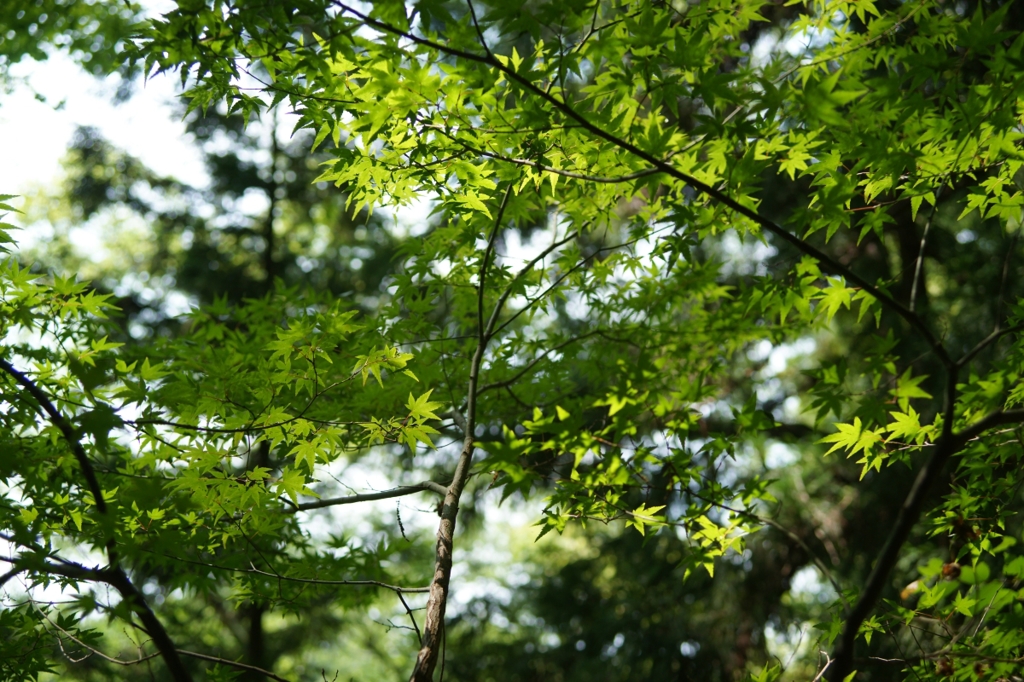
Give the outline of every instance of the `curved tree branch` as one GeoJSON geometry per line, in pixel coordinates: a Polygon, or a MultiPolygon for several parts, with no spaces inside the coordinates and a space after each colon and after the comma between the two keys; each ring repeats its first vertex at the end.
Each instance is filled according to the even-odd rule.
{"type": "MultiPolygon", "coordinates": [[[[160,655],[160,652],[141,656],[133,660],[124,660],[109,655],[77,638],[58,624],[44,615],[43,617],[54,627],[75,643],[88,651],[110,663],[122,666],[130,666],[139,664],[160,655]]],[[[279,682],[292,682],[279,676],[270,671],[261,668],[211,655],[183,650],[177,650],[179,654],[186,656],[258,673],[269,679],[279,682]]]]}
{"type": "MultiPolygon", "coordinates": [[[[24,390],[30,394],[52,424],[59,430],[75,456],[86,482],[87,487],[94,499],[98,514],[107,515],[108,508],[94,470],[74,428],[60,412],[50,399],[34,382],[4,359],[0,359],[0,368],[14,379],[24,390]]],[[[111,564],[116,561],[111,557],[111,564]]]]}
{"type": "Polygon", "coordinates": [[[178,653],[184,656],[190,657],[244,670],[257,673],[269,679],[279,682],[292,682],[289,680],[279,676],[270,671],[254,666],[243,663],[206,654],[184,650],[177,650],[178,653]]]}
{"type": "Polygon", "coordinates": [[[184,666],[173,642],[161,623],[144,598],[120,566],[112,533],[113,520],[94,470],[76,430],[38,385],[4,359],[0,359],[0,369],[14,379],[35,401],[51,422],[60,432],[75,456],[95,503],[97,513],[100,517],[100,525],[107,530],[108,538],[106,545],[109,567],[102,570],[83,569],[87,575],[69,576],[101,581],[114,587],[142,622],[164,660],[171,677],[177,682],[192,682],[191,674],[184,666]]]}
{"type": "Polygon", "coordinates": [[[988,346],[997,341],[1004,336],[1024,330],[1024,324],[1019,324],[1003,329],[997,329],[984,339],[982,340],[973,348],[956,362],[956,367],[963,367],[988,346]]]}

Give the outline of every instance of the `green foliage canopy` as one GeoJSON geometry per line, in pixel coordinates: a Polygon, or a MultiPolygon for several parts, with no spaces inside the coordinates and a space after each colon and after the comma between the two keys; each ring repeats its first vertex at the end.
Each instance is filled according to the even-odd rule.
{"type": "MultiPolygon", "coordinates": [[[[171,640],[137,578],[156,573],[185,592],[230,587],[234,597],[298,611],[346,585],[428,594],[424,615],[412,680],[432,680],[441,653],[460,499],[473,484],[546,499],[541,534],[580,524],[621,522],[644,536],[675,533],[685,541],[684,574],[702,580],[772,519],[772,483],[743,465],[750,452],[787,429],[805,427],[804,446],[851,457],[865,483],[910,466],[914,478],[889,527],[855,558],[861,569],[836,577],[837,596],[821,623],[822,676],[846,681],[858,667],[855,651],[922,632],[921,654],[901,662],[917,678],[946,676],[961,661],[981,661],[993,678],[1010,674],[1021,659],[1020,446],[1023,306],[1009,272],[1021,222],[1024,35],[1007,29],[1022,12],[1015,3],[812,2],[761,30],[759,24],[774,8],[759,1],[688,3],[376,3],[307,2],[186,2],[148,26],[133,50],[149,72],[178,70],[192,109],[222,106],[248,120],[287,105],[332,157],[319,178],[346,190],[353,210],[432,201],[432,228],[405,244],[377,309],[361,314],[328,294],[283,288],[237,306],[218,303],[193,311],[181,335],[130,348],[108,342],[108,302],[81,282],[42,279],[8,259],[2,274],[4,438],[4,538],[18,547],[9,573],[76,592],[75,615],[101,610],[139,625],[176,680],[192,679],[183,651],[171,640]],[[395,548],[336,537],[328,553],[303,524],[323,507],[425,492],[442,496],[431,578],[394,559],[395,548]],[[769,403],[775,378],[743,368],[754,346],[782,347],[807,338],[846,344],[843,354],[822,357],[789,392],[803,409],[797,416],[769,403]],[[414,469],[440,457],[443,479],[331,499],[314,499],[331,464],[364,457],[414,469]],[[964,292],[929,259],[929,241],[945,232],[975,250],[981,233],[1003,245],[1004,258],[964,292]],[[771,272],[743,271],[739,250],[758,243],[775,248],[780,263],[771,272]],[[106,583],[121,596],[116,605],[98,603],[88,587],[106,583]],[[524,258],[504,250],[513,231],[530,246],[524,258]],[[802,46],[760,55],[757,40],[802,46]],[[920,565],[897,566],[911,537],[920,565]],[[917,578],[901,600],[893,572],[917,578]],[[91,550],[88,562],[66,559],[66,545],[91,550]]],[[[18,635],[2,645],[23,652],[55,629],[99,649],[103,642],[69,614],[26,607],[3,612],[18,635]]],[[[11,675],[28,677],[52,665],[45,656],[19,656],[11,675]]],[[[356,605],[367,593],[346,590],[340,598],[356,605]]],[[[772,679],[779,670],[766,665],[753,679],[772,679]]]]}

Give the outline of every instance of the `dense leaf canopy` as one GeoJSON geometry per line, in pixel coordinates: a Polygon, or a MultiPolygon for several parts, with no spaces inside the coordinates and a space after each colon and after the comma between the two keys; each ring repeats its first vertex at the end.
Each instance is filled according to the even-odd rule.
{"type": "Polygon", "coordinates": [[[207,148],[214,183],[206,190],[154,174],[83,129],[69,160],[69,221],[133,210],[158,247],[88,283],[68,275],[68,254],[8,255],[0,270],[0,535],[6,543],[0,669],[5,680],[53,674],[92,679],[331,679],[331,675],[473,680],[1016,679],[1024,661],[1021,428],[1024,423],[1024,287],[1017,251],[1024,199],[1024,5],[1015,2],[859,1],[551,2],[187,1],[144,23],[130,6],[68,4],[91,21],[38,22],[35,43],[12,27],[11,60],[81,43],[83,26],[98,26],[97,69],[179,74],[191,128],[207,148]],[[532,509],[531,543],[514,571],[473,553],[509,527],[497,521],[506,509],[532,509]],[[124,286],[141,271],[195,304],[182,316],[124,286]],[[401,499],[424,502],[437,538],[417,532],[401,499]],[[454,605],[459,583],[491,570],[490,589],[454,605]],[[347,516],[351,505],[399,500],[398,512],[347,516]],[[234,205],[255,192],[266,210],[247,215],[234,205]],[[276,128],[287,115],[296,137],[283,142],[276,128]],[[388,483],[372,490],[361,483],[369,471],[388,483]]]}

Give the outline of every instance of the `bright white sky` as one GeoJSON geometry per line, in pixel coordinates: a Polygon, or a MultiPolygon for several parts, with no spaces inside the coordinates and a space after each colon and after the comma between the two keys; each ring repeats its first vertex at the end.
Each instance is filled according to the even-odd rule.
{"type": "Polygon", "coordinates": [[[28,61],[16,65],[12,74],[24,79],[10,95],[0,95],[0,136],[4,158],[0,166],[0,194],[31,195],[54,180],[60,174],[60,162],[78,125],[94,126],[113,144],[140,158],[145,164],[160,174],[173,175],[194,185],[205,185],[206,175],[200,156],[185,135],[184,125],[171,109],[178,82],[173,76],[159,76],[138,87],[134,96],[126,103],[117,106],[111,103],[117,83],[116,78],[100,81],[85,73],[67,57],[58,55],[43,63],[28,61]],[[46,100],[39,102],[36,92],[46,100]]]}
{"type": "MultiPolygon", "coordinates": [[[[174,74],[160,75],[137,85],[131,98],[123,104],[112,103],[119,81],[117,77],[100,80],[85,72],[68,57],[58,53],[46,62],[24,61],[10,70],[16,84],[11,94],[0,94],[0,193],[29,197],[51,189],[61,176],[61,164],[78,125],[96,127],[107,141],[136,157],[155,174],[174,177],[194,187],[205,186],[209,179],[198,149],[189,135],[175,105],[180,89],[180,79],[174,74]]],[[[423,199],[403,208],[379,209],[394,217],[397,230],[414,230],[426,223],[431,203],[423,199]]],[[[291,135],[294,121],[286,115],[278,123],[278,135],[283,139],[291,135]]],[[[26,244],[33,240],[30,229],[15,238],[26,244]]],[[[21,199],[10,202],[20,209],[21,199]]],[[[21,225],[15,216],[8,221],[21,225]]]]}

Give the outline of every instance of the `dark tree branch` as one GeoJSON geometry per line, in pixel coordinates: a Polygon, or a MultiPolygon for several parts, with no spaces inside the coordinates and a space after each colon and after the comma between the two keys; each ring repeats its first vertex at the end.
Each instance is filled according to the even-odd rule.
{"type": "Polygon", "coordinates": [[[0,576],[0,589],[8,582],[15,577],[20,573],[28,569],[24,567],[18,567],[16,566],[6,573],[0,576]]]}
{"type": "MultiPolygon", "coordinates": [[[[952,432],[950,409],[948,405],[943,432],[936,444],[929,459],[920,470],[899,512],[894,525],[876,561],[873,569],[857,602],[846,618],[843,632],[837,641],[834,651],[834,664],[829,679],[835,682],[842,682],[852,669],[855,643],[860,626],[867,617],[880,597],[890,574],[895,565],[902,547],[919,518],[929,490],[951,457],[958,453],[970,442],[996,426],[1024,423],[1024,410],[997,411],[956,433],[952,432]]],[[[955,384],[955,373],[950,378],[950,383],[955,384]]],[[[954,395],[955,388],[947,394],[954,395]]]]}
{"type": "MultiPolygon", "coordinates": [[[[34,382],[4,359],[0,359],[0,368],[9,375],[26,391],[30,394],[46,415],[50,422],[59,430],[75,456],[86,482],[87,487],[94,498],[97,512],[102,515],[107,514],[108,509],[100,486],[94,470],[75,429],[61,413],[45,393],[34,382]]],[[[111,564],[116,563],[111,557],[111,564]]]]}
{"type": "Polygon", "coordinates": [[[489,56],[491,53],[490,48],[487,46],[483,31],[478,21],[478,19],[472,0],[467,0],[470,15],[481,46],[489,56]]]}
{"type": "MultiPolygon", "coordinates": [[[[88,488],[94,499],[101,526],[109,536],[106,544],[109,566],[106,570],[93,570],[79,567],[85,574],[67,576],[101,581],[114,587],[142,622],[165,662],[172,678],[178,682],[192,682],[192,677],[183,664],[173,642],[161,623],[119,564],[112,531],[113,523],[100,485],[77,432],[38,385],[5,360],[0,359],[0,368],[9,375],[32,396],[54,426],[59,430],[78,461],[88,488]]],[[[58,574],[69,575],[58,571],[50,571],[58,574]]]]}
{"type": "Polygon", "coordinates": [[[975,439],[994,427],[1005,425],[1024,424],[1024,409],[998,411],[989,415],[969,426],[962,431],[957,435],[961,447],[970,441],[975,439]]]}
{"type": "Polygon", "coordinates": [[[66,561],[60,564],[55,564],[47,562],[35,562],[31,560],[27,560],[23,557],[14,561],[16,566],[20,565],[24,570],[33,570],[52,575],[57,575],[77,580],[95,582],[106,582],[103,568],[89,568],[75,562],[66,561]]]}
{"type": "Polygon", "coordinates": [[[1005,329],[997,329],[984,339],[978,343],[975,347],[958,360],[956,363],[957,368],[963,367],[988,346],[997,341],[1004,336],[1024,330],[1024,324],[1018,324],[1005,329]]]}

